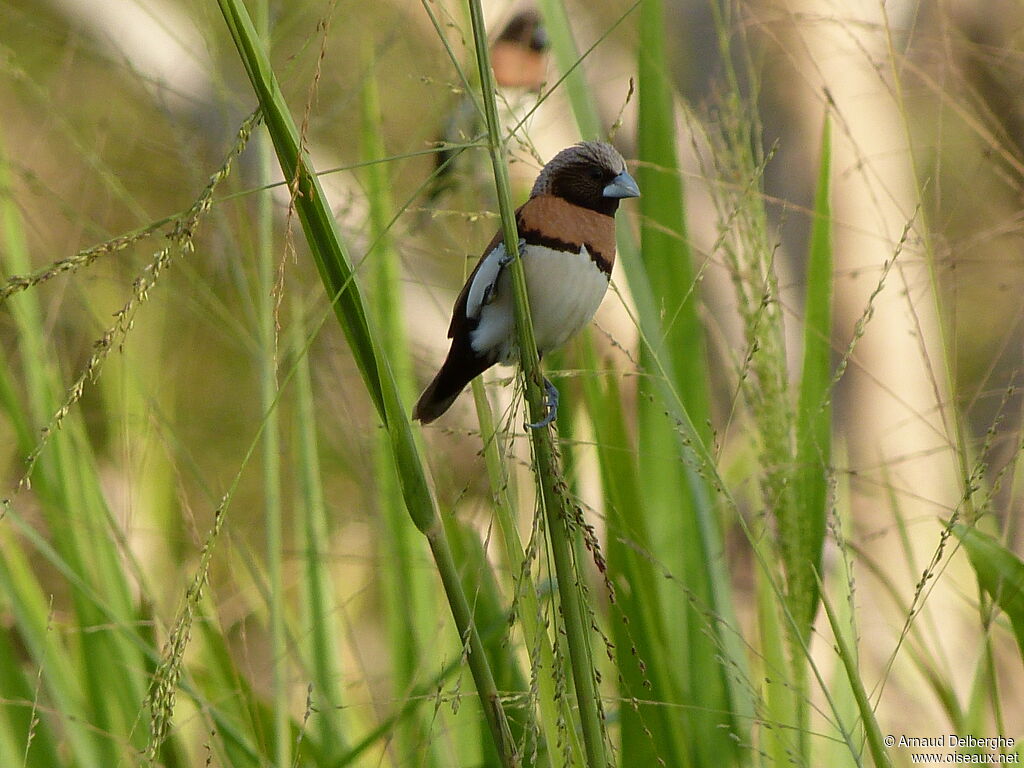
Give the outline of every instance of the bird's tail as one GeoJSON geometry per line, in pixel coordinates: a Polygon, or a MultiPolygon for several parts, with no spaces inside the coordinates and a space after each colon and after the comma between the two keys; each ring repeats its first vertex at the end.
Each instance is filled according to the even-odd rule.
{"type": "Polygon", "coordinates": [[[464,345],[455,342],[439,372],[423,392],[414,407],[412,417],[424,424],[429,424],[446,412],[469,382],[496,362],[485,357],[478,357],[471,349],[468,344],[464,345]]]}

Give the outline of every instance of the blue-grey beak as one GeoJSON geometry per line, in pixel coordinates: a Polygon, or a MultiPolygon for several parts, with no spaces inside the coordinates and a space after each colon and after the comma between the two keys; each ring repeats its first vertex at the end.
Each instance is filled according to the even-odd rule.
{"type": "Polygon", "coordinates": [[[537,26],[530,41],[530,48],[535,51],[540,52],[546,51],[550,46],[550,40],[545,28],[542,26],[537,26]]]}
{"type": "Polygon", "coordinates": [[[639,197],[641,193],[637,183],[627,171],[623,171],[614,178],[611,183],[604,187],[602,194],[607,198],[622,198],[639,197]]]}

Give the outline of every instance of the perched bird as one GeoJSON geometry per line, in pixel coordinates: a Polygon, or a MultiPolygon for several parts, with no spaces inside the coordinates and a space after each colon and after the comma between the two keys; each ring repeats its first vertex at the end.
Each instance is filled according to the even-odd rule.
{"type": "MultiPolygon", "coordinates": [[[[539,91],[546,77],[550,42],[540,15],[532,8],[515,14],[491,45],[490,58],[497,86],[504,91],[503,102],[511,107],[517,92],[535,93],[539,91]]],[[[464,148],[451,146],[470,140],[479,133],[482,127],[481,116],[476,103],[468,94],[463,94],[450,110],[437,143],[440,148],[435,157],[435,172],[426,192],[426,200],[429,205],[455,185],[457,159],[464,148]]]]}
{"type": "MultiPolygon", "coordinates": [[[[564,343],[591,321],[607,290],[615,257],[615,214],[621,199],[641,195],[636,182],[627,171],[623,157],[613,146],[600,142],[583,142],[560,151],[539,173],[528,200],[516,212],[520,254],[525,272],[530,308],[538,350],[541,355],[564,343]]],[[[519,359],[515,331],[513,287],[506,267],[511,261],[499,230],[484,252],[456,300],[447,337],[453,339],[445,362],[414,407],[413,418],[427,425],[446,412],[465,386],[474,378],[496,363],[511,364],[519,359]]],[[[554,420],[559,393],[547,379],[548,416],[532,427],[544,426],[554,420]]]]}
{"type": "Polygon", "coordinates": [[[534,92],[539,91],[545,79],[547,67],[547,54],[550,42],[541,18],[535,10],[530,9],[519,12],[510,20],[491,46],[491,63],[497,86],[504,88],[523,88],[534,92]]]}

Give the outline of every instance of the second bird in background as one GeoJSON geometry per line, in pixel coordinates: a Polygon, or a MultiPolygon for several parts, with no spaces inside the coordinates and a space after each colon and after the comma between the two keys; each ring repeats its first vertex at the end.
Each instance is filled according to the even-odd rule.
{"type": "MultiPolygon", "coordinates": [[[[517,91],[537,93],[547,77],[549,40],[540,15],[533,9],[518,12],[502,30],[491,46],[490,56],[497,86],[511,94],[517,91]]],[[[439,197],[457,184],[458,157],[464,150],[450,146],[470,141],[482,131],[482,118],[473,99],[468,94],[462,94],[449,113],[437,142],[440,149],[435,156],[435,173],[425,194],[427,206],[432,205],[439,197]]]]}

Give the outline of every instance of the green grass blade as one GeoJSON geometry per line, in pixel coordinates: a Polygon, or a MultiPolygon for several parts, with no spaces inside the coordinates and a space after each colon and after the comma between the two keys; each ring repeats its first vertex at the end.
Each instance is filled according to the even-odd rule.
{"type": "Polygon", "coordinates": [[[569,768],[577,768],[585,763],[578,732],[568,726],[574,721],[568,699],[558,693],[568,671],[563,663],[555,657],[553,646],[546,630],[538,588],[526,564],[526,555],[518,529],[510,474],[502,460],[501,451],[503,439],[496,429],[482,381],[477,379],[471,384],[484,444],[483,451],[488,477],[494,500],[494,512],[506,562],[517,596],[517,617],[535,674],[537,710],[534,726],[542,734],[537,765],[557,765],[555,747],[561,743],[563,764],[569,768]]]}
{"type": "MultiPolygon", "coordinates": [[[[35,667],[44,670],[43,684],[47,701],[52,708],[52,715],[46,718],[56,732],[61,733],[64,741],[76,756],[77,765],[87,768],[99,768],[104,765],[95,735],[90,729],[84,687],[77,658],[64,647],[50,623],[50,605],[30,566],[30,562],[4,522],[6,526],[0,534],[0,587],[6,596],[17,632],[19,645],[25,648],[35,667]]],[[[58,744],[54,741],[47,747],[54,750],[58,744]]],[[[38,737],[44,738],[45,732],[38,737]]]]}
{"type": "Polygon", "coordinates": [[[562,0],[538,0],[538,5],[542,12],[557,67],[563,74],[565,80],[562,84],[567,92],[581,136],[586,140],[604,140],[605,135],[596,105],[589,90],[584,73],[579,66],[580,56],[573,34],[569,15],[562,0]]]}
{"type": "MultiPolygon", "coordinates": [[[[378,539],[381,561],[390,565],[381,572],[381,586],[392,668],[392,691],[396,702],[410,695],[425,660],[424,648],[428,648],[430,633],[437,623],[430,592],[417,576],[417,565],[423,558],[422,541],[405,521],[400,482],[386,435],[378,436],[374,457],[378,509],[381,527],[378,539]]],[[[387,157],[373,52],[364,53],[367,74],[362,85],[360,148],[363,163],[368,163],[362,172],[369,208],[368,232],[370,245],[365,260],[371,264],[373,283],[373,317],[378,329],[382,355],[392,362],[396,383],[404,403],[414,399],[411,358],[406,337],[398,254],[390,230],[395,215],[387,163],[379,161],[387,157]]],[[[437,740],[431,737],[431,717],[426,706],[414,706],[396,725],[396,742],[400,763],[435,767],[441,763],[437,740]]]]}
{"type": "MultiPolygon", "coordinates": [[[[332,304],[374,405],[383,416],[385,408],[380,372],[367,318],[348,255],[343,249],[339,232],[318,180],[309,165],[308,158],[300,149],[300,136],[262,45],[244,6],[234,0],[220,0],[220,7],[260,103],[284,176],[294,187],[295,206],[322,279],[332,300],[332,304]]],[[[417,495],[429,498],[425,480],[417,495]]],[[[417,521],[421,528],[429,524],[428,518],[417,521]]]]}
{"type": "MultiPolygon", "coordinates": [[[[659,581],[664,580],[663,568],[652,554],[655,548],[649,530],[647,492],[653,478],[641,474],[628,433],[616,378],[608,375],[605,379],[606,392],[591,392],[587,399],[592,403],[603,399],[604,407],[595,411],[593,421],[607,510],[608,540],[607,572],[616,590],[616,603],[624,618],[613,623],[616,662],[621,681],[620,729],[622,754],[633,764],[681,766],[689,764],[689,747],[697,731],[689,718],[680,718],[678,707],[684,703],[679,661],[673,658],[665,624],[670,614],[662,599],[659,581]]],[[[595,376],[584,376],[584,386],[595,390],[599,386],[595,376]]]]}
{"type": "MultiPolygon", "coordinates": [[[[509,699],[506,708],[509,718],[511,734],[523,759],[523,767],[544,764],[547,755],[538,755],[542,762],[536,763],[532,756],[538,753],[540,746],[537,740],[538,731],[533,714],[533,704],[528,683],[519,664],[508,664],[505,651],[510,645],[509,612],[503,604],[496,574],[488,559],[478,533],[453,517],[445,517],[446,524],[455,554],[464,565],[463,584],[473,603],[487,651],[490,654],[499,690],[509,699]]],[[[501,765],[492,745],[484,742],[484,764],[490,766],[501,765]]]]}
{"type": "Polygon", "coordinates": [[[996,539],[972,527],[956,522],[951,528],[966,551],[981,587],[1010,619],[1017,644],[1024,660],[1024,562],[996,539]]]}
{"type": "Polygon", "coordinates": [[[267,765],[274,745],[265,743],[269,735],[273,735],[271,722],[259,722],[259,706],[251,686],[242,674],[228,644],[228,633],[219,625],[213,600],[205,596],[199,598],[196,609],[197,650],[200,660],[195,666],[195,684],[210,700],[218,701],[219,706],[209,708],[210,719],[218,734],[217,745],[225,763],[233,768],[255,768],[267,765]]]}
{"type": "MultiPolygon", "coordinates": [[[[853,551],[848,545],[849,538],[855,534],[849,507],[846,502],[849,498],[849,478],[837,478],[836,497],[841,500],[836,506],[838,556],[836,565],[828,575],[830,586],[828,593],[834,595],[835,612],[845,635],[846,642],[856,656],[855,661],[862,680],[864,668],[857,643],[858,631],[856,590],[853,551]]],[[[843,740],[843,734],[849,733],[852,743],[859,745],[865,743],[866,737],[858,712],[856,697],[849,682],[844,668],[838,665],[833,669],[828,687],[832,695],[832,737],[824,741],[818,740],[812,743],[814,760],[839,768],[863,765],[863,755],[859,752],[853,752],[843,740]]]]}
{"type": "MultiPolygon", "coordinates": [[[[821,600],[836,643],[836,648],[854,695],[867,739],[868,747],[876,768],[891,768],[892,764],[875,714],[860,676],[857,663],[857,654],[847,640],[848,633],[840,623],[839,619],[826,596],[822,593],[821,600]]],[[[830,697],[830,703],[835,711],[835,706],[830,697]]]]}
{"type": "Polygon", "coordinates": [[[678,665],[693,735],[688,744],[688,757],[700,766],[737,759],[737,744],[746,744],[748,739],[729,735],[743,733],[748,726],[733,714],[750,707],[732,699],[746,695],[728,684],[735,672],[722,662],[722,637],[706,618],[717,613],[714,584],[723,574],[715,574],[703,564],[713,563],[720,544],[716,526],[709,526],[711,508],[700,508],[700,499],[709,497],[700,474],[678,472],[679,460],[690,461],[673,424],[664,417],[666,392],[686,414],[699,442],[710,444],[710,404],[703,324],[699,314],[700,290],[685,220],[685,194],[677,155],[676,94],[666,54],[666,21],[661,1],[643,3],[640,12],[638,52],[638,181],[641,187],[641,243],[629,284],[642,267],[659,320],[646,330],[640,365],[651,377],[642,379],[639,391],[640,473],[646,479],[644,494],[655,556],[687,586],[684,591],[666,581],[660,584],[670,614],[686,618],[669,623],[671,647],[685,649],[685,662],[678,665]]]}
{"type": "Polygon", "coordinates": [[[318,180],[300,146],[300,136],[245,7],[239,0],[219,0],[219,5],[261,105],[285,177],[294,183],[294,204],[320,275],[358,366],[367,390],[389,435],[405,504],[412,520],[428,539],[460,636],[469,644],[468,660],[494,744],[507,766],[519,764],[509,736],[508,724],[469,604],[459,581],[458,571],[428,486],[406,408],[401,401],[390,362],[382,356],[364,310],[362,298],[336,224],[318,180]]]}
{"type": "MultiPolygon", "coordinates": [[[[789,648],[780,608],[776,598],[777,590],[771,580],[776,577],[764,570],[756,570],[757,627],[759,635],[758,681],[761,699],[758,715],[764,725],[757,730],[760,741],[760,750],[763,756],[761,764],[767,766],[786,765],[797,752],[796,742],[799,737],[798,725],[799,715],[794,693],[789,687],[790,673],[789,648]]],[[[752,545],[758,549],[761,561],[768,558],[767,537],[753,540],[752,545]]]]}
{"type": "MultiPolygon", "coordinates": [[[[0,755],[9,756],[20,756],[16,764],[20,766],[24,758],[24,768],[50,768],[60,764],[57,752],[58,740],[47,719],[40,716],[39,706],[47,707],[46,699],[40,700],[41,690],[41,676],[31,677],[27,670],[22,670],[22,656],[16,644],[17,634],[6,628],[0,628],[0,689],[3,693],[3,701],[0,705],[0,755]]],[[[6,611],[9,606],[0,604],[0,608],[6,611]]]]}
{"type": "Polygon", "coordinates": [[[780,533],[792,542],[791,559],[786,565],[789,578],[789,594],[800,629],[806,639],[810,636],[819,597],[815,574],[820,572],[826,527],[831,453],[831,394],[832,266],[831,207],[830,202],[831,134],[830,119],[826,116],[822,130],[819,169],[807,270],[807,287],[805,304],[804,352],[797,416],[797,470],[794,518],[780,533]]]}
{"type": "Polygon", "coordinates": [[[645,0],[640,10],[640,41],[638,47],[638,157],[637,180],[643,194],[639,200],[641,215],[641,256],[644,268],[649,276],[653,294],[663,320],[655,349],[671,349],[670,369],[675,389],[705,443],[709,441],[709,396],[703,325],[698,313],[700,298],[685,219],[685,198],[677,155],[675,92],[666,56],[665,43],[667,26],[661,0],[645,0]]]}
{"type": "MultiPolygon", "coordinates": [[[[76,634],[68,639],[39,641],[38,647],[66,657],[71,666],[64,671],[79,670],[67,684],[82,684],[81,698],[68,704],[82,715],[82,723],[93,727],[83,738],[93,741],[101,759],[116,761],[127,743],[141,749],[143,736],[134,727],[145,688],[144,661],[138,642],[137,618],[124,565],[121,534],[105,502],[93,453],[79,411],[67,412],[60,430],[52,430],[37,464],[34,487],[57,561],[74,576],[70,593],[76,634]]],[[[7,302],[15,324],[29,405],[26,409],[35,423],[46,424],[62,409],[59,393],[63,387],[37,295],[25,292],[7,302]]],[[[14,201],[6,193],[0,199],[0,221],[4,222],[0,267],[10,274],[30,272],[29,256],[20,214],[14,201]]],[[[6,152],[0,144],[0,190],[10,189],[6,152]]],[[[24,571],[14,586],[28,599],[32,576],[24,571]]],[[[21,629],[38,635],[40,616],[36,613],[22,617],[36,626],[21,629]]],[[[24,522],[15,510],[5,506],[10,521],[24,522]]],[[[37,657],[49,684],[52,667],[37,657]]],[[[32,451],[36,452],[40,438],[36,435],[32,451]]],[[[85,759],[91,759],[91,749],[84,748],[85,759]]],[[[57,687],[68,693],[63,680],[57,687]]]]}
{"type": "MultiPolygon", "coordinates": [[[[275,763],[283,767],[291,762],[289,734],[289,657],[286,637],[283,572],[283,541],[280,419],[277,404],[278,395],[277,366],[278,353],[275,272],[274,213],[271,193],[268,188],[256,200],[255,225],[256,276],[255,285],[257,360],[261,412],[265,414],[261,439],[263,526],[266,566],[269,636],[271,660],[271,707],[273,715],[273,752],[275,763]]],[[[265,135],[257,134],[252,139],[257,157],[257,175],[260,186],[266,188],[273,182],[273,148],[265,135]]],[[[259,34],[269,47],[270,35],[269,5],[266,0],[256,2],[256,21],[259,34]]]]}
{"type": "Polygon", "coordinates": [[[339,757],[345,746],[345,723],[341,709],[344,699],[342,691],[342,668],[337,639],[342,636],[335,610],[338,599],[326,561],[327,553],[325,548],[330,539],[316,431],[317,422],[305,329],[305,308],[299,292],[294,292],[292,306],[292,347],[296,355],[295,396],[297,409],[296,426],[297,433],[296,472],[299,482],[302,516],[302,532],[298,550],[302,552],[304,600],[307,626],[302,635],[308,638],[306,656],[311,673],[314,699],[317,709],[315,726],[324,754],[339,757]]]}

